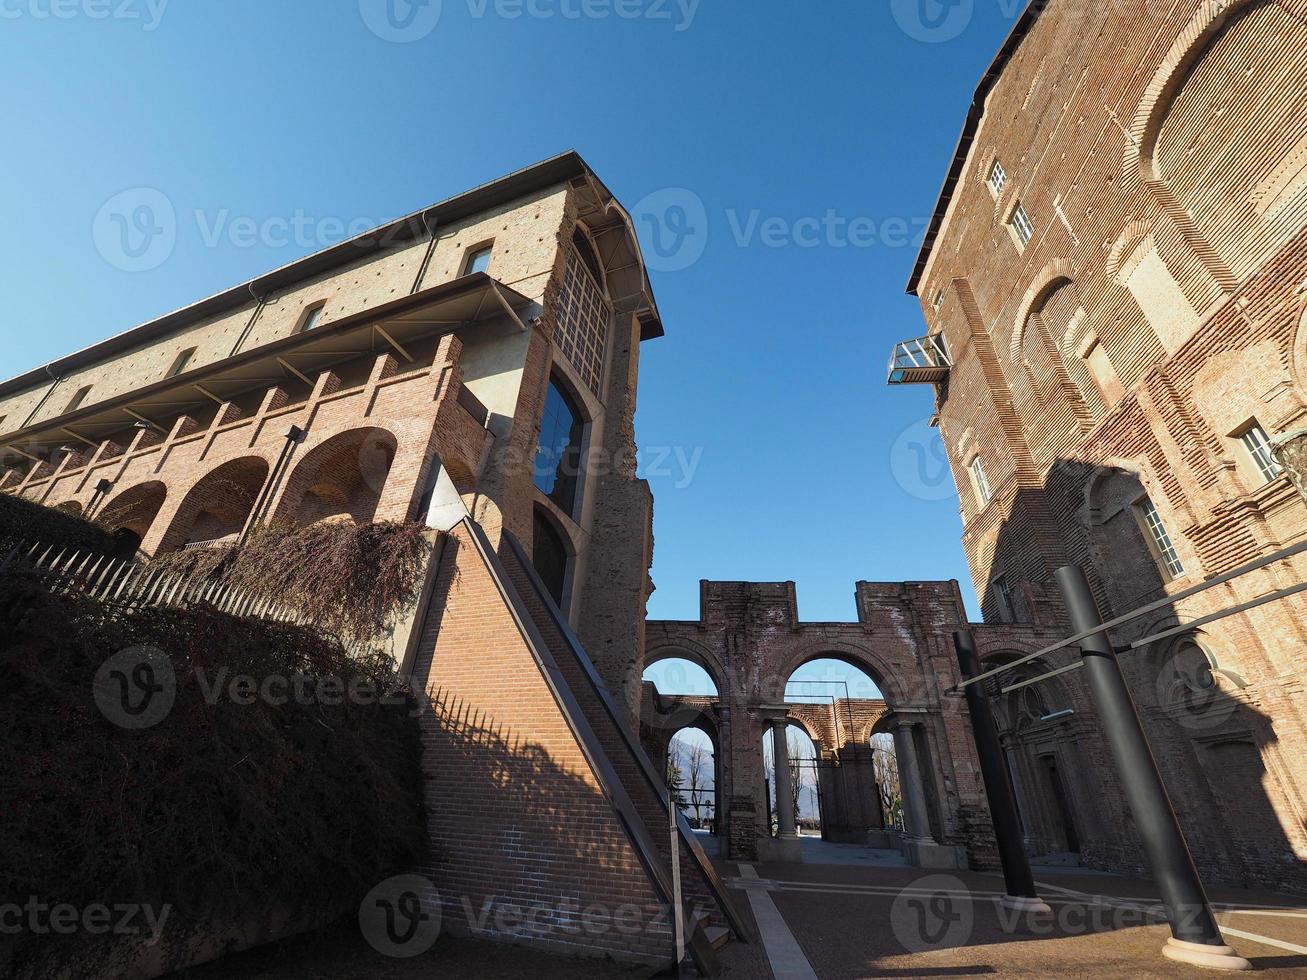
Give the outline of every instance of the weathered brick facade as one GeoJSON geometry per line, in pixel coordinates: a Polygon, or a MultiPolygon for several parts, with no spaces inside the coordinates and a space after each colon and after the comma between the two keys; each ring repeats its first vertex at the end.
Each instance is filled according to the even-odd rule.
{"type": "MultiPolygon", "coordinates": [[[[1069,562],[1085,567],[1104,613],[1119,616],[1303,538],[1307,509],[1286,475],[1275,475],[1259,445],[1307,423],[1307,5],[1300,0],[1191,0],[1095,5],[1054,0],[1028,9],[982,85],[909,289],[921,299],[930,334],[943,336],[952,365],[935,387],[938,421],[961,496],[965,548],[987,622],[980,641],[990,661],[1032,651],[1067,631],[1051,572],[1069,562]]],[[[1201,868],[1211,878],[1307,888],[1307,745],[1304,730],[1304,602],[1295,596],[1155,643],[1122,657],[1169,788],[1201,868]]],[[[1082,685],[1074,676],[1014,694],[1003,704],[1011,764],[1030,846],[1036,852],[1076,851],[1093,866],[1139,870],[1143,857],[1082,685]]],[[[1303,580],[1307,566],[1300,556],[1165,607],[1114,632],[1118,644],[1303,580]]]]}

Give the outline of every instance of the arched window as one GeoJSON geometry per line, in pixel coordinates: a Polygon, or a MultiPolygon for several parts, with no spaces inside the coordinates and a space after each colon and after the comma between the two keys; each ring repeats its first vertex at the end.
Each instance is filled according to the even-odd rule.
{"type": "Polygon", "coordinates": [[[561,535],[546,515],[537,509],[534,515],[533,536],[533,565],[549,593],[558,605],[562,607],[569,557],[569,553],[561,535]]]}
{"type": "Polygon", "coordinates": [[[585,422],[580,410],[557,380],[551,380],[546,398],[535,465],[535,485],[556,505],[571,518],[575,515],[580,479],[581,453],[585,422]]]}
{"type": "Polygon", "coordinates": [[[572,245],[566,264],[559,301],[558,324],[555,340],[565,356],[591,390],[597,394],[600,390],[606,354],[606,341],[611,313],[606,291],[603,269],[589,237],[582,228],[578,227],[573,232],[572,245]]]}

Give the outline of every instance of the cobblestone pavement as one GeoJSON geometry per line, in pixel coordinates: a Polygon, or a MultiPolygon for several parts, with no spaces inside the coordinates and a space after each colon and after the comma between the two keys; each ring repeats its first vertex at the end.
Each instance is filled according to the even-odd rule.
{"type": "MultiPolygon", "coordinates": [[[[1170,932],[1161,916],[1157,890],[1151,882],[1069,868],[1036,868],[1039,889],[1053,914],[1021,919],[998,906],[1003,890],[1002,878],[965,872],[936,872],[871,863],[863,848],[850,848],[848,861],[839,861],[838,845],[822,845],[821,863],[745,865],[719,861],[719,867],[747,915],[772,924],[761,945],[729,947],[724,954],[730,977],[785,980],[850,980],[854,978],[1049,977],[1117,977],[1172,978],[1219,974],[1166,960],[1160,953],[1170,932]]],[[[1307,977],[1307,898],[1251,890],[1212,888],[1209,894],[1230,945],[1253,963],[1260,977],[1307,977]]]]}

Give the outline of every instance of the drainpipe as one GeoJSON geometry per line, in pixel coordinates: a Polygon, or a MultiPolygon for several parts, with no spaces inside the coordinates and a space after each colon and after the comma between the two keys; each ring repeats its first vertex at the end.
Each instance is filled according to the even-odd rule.
{"type": "Polygon", "coordinates": [[[423,212],[421,216],[423,225],[429,237],[429,242],[423,260],[420,264],[418,272],[411,290],[411,294],[418,291],[429,267],[430,262],[433,256],[437,240],[436,227],[428,221],[428,212],[423,212]]]}
{"type": "Polygon", "coordinates": [[[304,437],[304,431],[297,426],[292,425],[285,434],[285,441],[278,459],[263,486],[238,541],[238,546],[245,545],[251,532],[257,527],[263,516],[262,512],[269,504],[274,487],[279,483],[288,465],[294,446],[304,437]]]}
{"type": "Polygon", "coordinates": [[[51,386],[43,396],[24,422],[21,428],[25,428],[29,426],[34,418],[40,411],[57,388],[63,379],[63,376],[56,376],[52,370],[52,366],[53,362],[43,367],[52,382],[51,386]]]}

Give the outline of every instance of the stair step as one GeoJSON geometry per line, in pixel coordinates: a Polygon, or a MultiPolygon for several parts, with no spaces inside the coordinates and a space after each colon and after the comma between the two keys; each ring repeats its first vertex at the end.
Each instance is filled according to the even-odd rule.
{"type": "Polygon", "coordinates": [[[730,940],[730,933],[728,929],[718,926],[710,926],[705,929],[705,936],[714,950],[720,950],[726,946],[730,940]]]}

